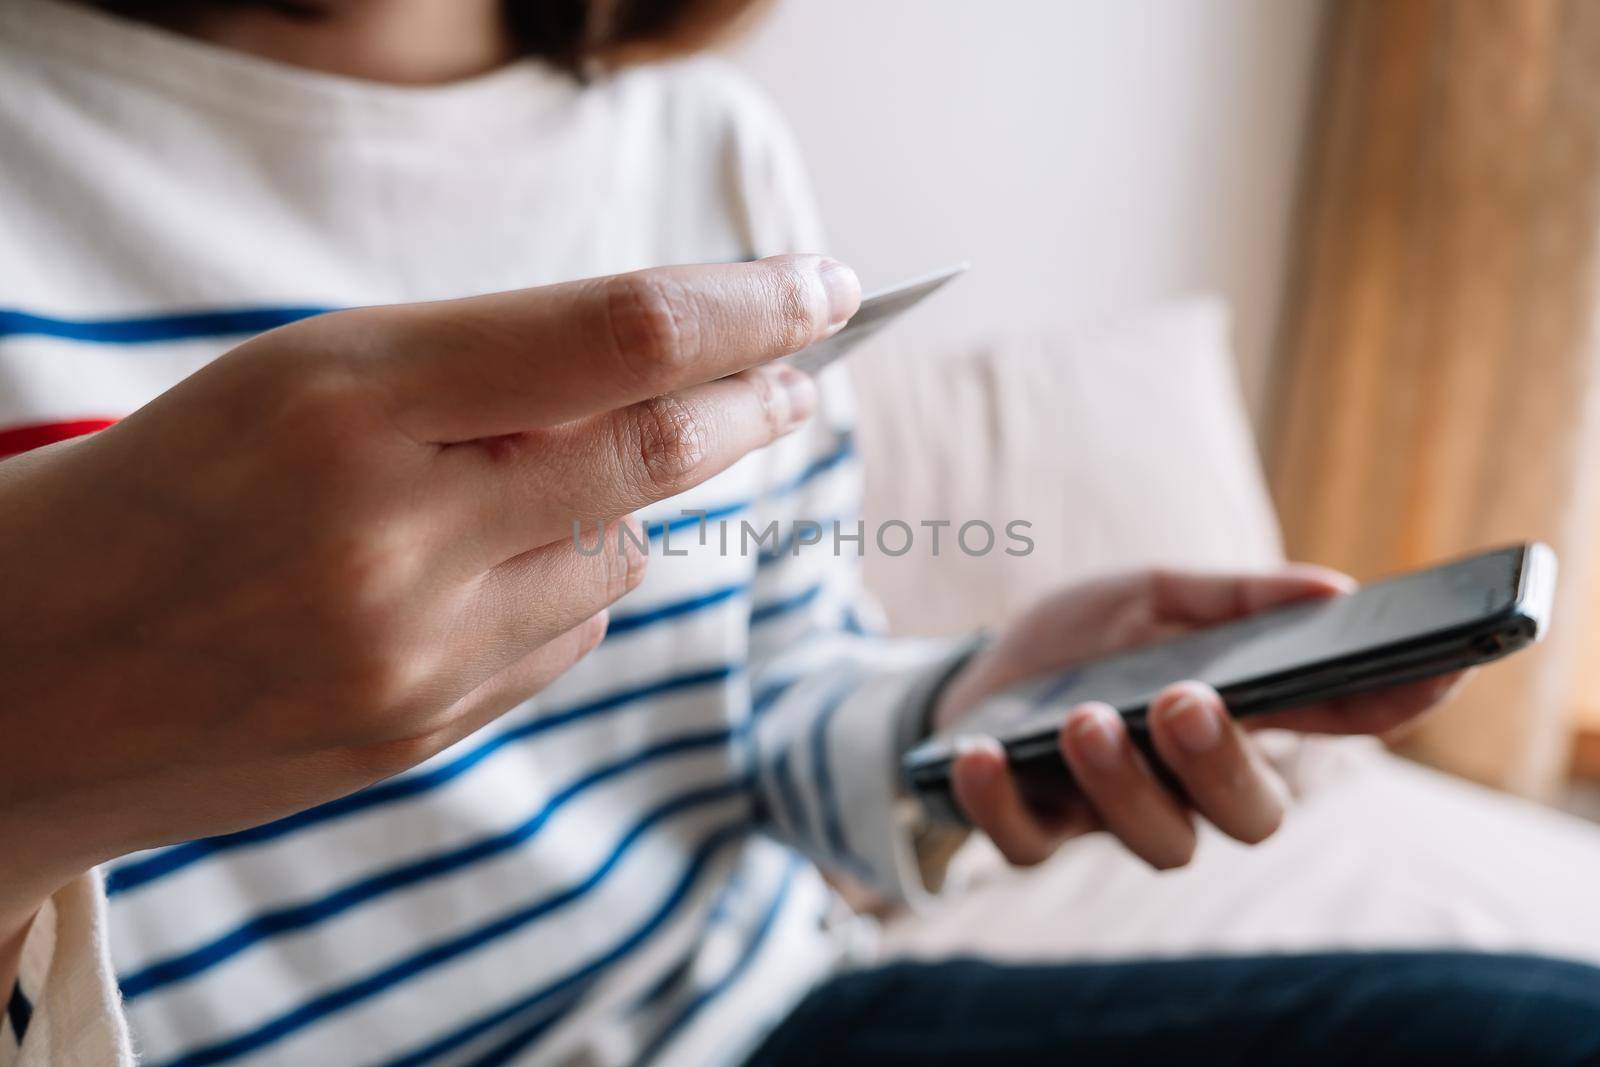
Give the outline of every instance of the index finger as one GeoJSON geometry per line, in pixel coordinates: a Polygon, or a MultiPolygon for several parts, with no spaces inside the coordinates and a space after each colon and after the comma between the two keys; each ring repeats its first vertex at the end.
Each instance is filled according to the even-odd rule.
{"type": "Polygon", "coordinates": [[[1288,729],[1303,733],[1383,735],[1402,727],[1448,698],[1471,673],[1463,671],[1418,680],[1375,691],[1347,696],[1320,703],[1249,718],[1243,721],[1249,729],[1288,729]]]}
{"type": "Polygon", "coordinates": [[[1356,584],[1353,579],[1334,570],[1309,564],[1291,564],[1269,574],[1215,574],[1158,570],[1149,574],[1151,603],[1158,620],[1201,626],[1229,621],[1302,600],[1327,597],[1354,591],[1356,584]]]}
{"type": "Polygon", "coordinates": [[[528,431],[611,410],[728,375],[796,351],[842,327],[859,305],[859,283],[849,267],[819,255],[785,255],[749,263],[661,268],[485,296],[361,311],[380,323],[376,357],[362,369],[375,376],[397,425],[416,440],[447,443],[528,431]]]}

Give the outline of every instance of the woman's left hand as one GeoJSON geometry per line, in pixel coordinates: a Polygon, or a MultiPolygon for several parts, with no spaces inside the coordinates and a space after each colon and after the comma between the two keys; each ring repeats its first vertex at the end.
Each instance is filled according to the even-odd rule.
{"type": "MultiPolygon", "coordinates": [[[[1067,839],[1102,828],[1114,833],[1128,849],[1159,870],[1188,863],[1196,846],[1195,813],[1235,839],[1254,844],[1273,834],[1283,820],[1288,789],[1251,742],[1247,731],[1267,727],[1326,733],[1383,733],[1408,722],[1442,700],[1462,677],[1448,675],[1373,693],[1234,722],[1213,688],[1193,681],[1167,687],[1151,704],[1148,721],[1155,750],[1187,796],[1181,798],[1163,784],[1131,742],[1120,716],[1107,705],[1090,703],[1072,709],[1059,735],[1059,748],[1078,786],[1061,809],[1044,812],[1027,802],[1011,773],[999,744],[987,738],[971,738],[951,769],[956,798],[973,825],[988,835],[1010,862],[1024,866],[1041,862],[1067,839]]],[[[933,713],[935,730],[949,729],[990,695],[1039,674],[1296,601],[1345,594],[1356,587],[1349,577],[1322,568],[1295,565],[1267,575],[1224,575],[1156,570],[1100,579],[1057,592],[1030,609],[953,679],[933,713]]]]}

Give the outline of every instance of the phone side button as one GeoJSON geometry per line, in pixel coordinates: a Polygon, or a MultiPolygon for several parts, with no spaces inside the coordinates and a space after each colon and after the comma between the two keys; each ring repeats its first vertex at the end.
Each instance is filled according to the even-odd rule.
{"type": "Polygon", "coordinates": [[[1497,657],[1505,652],[1508,644],[1504,635],[1500,633],[1491,633],[1478,636],[1473,642],[1473,647],[1476,652],[1483,656],[1491,658],[1497,657]]]}

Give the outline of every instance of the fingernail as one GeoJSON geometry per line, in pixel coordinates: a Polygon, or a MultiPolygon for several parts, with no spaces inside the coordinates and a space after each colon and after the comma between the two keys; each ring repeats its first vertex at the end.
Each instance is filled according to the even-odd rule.
{"type": "Polygon", "coordinates": [[[825,257],[819,263],[817,269],[828,299],[829,325],[835,330],[844,325],[860,306],[860,285],[856,274],[852,269],[836,260],[825,257]]]}
{"type": "Polygon", "coordinates": [[[816,408],[816,387],[814,381],[807,375],[790,365],[781,363],[769,367],[777,390],[781,392],[785,409],[782,420],[785,427],[791,428],[805,421],[816,408]]]}
{"type": "Polygon", "coordinates": [[[1161,707],[1156,714],[1167,727],[1178,746],[1188,752],[1198,754],[1214,750],[1222,741],[1222,722],[1209,701],[1193,693],[1184,692],[1169,703],[1161,707]]]}
{"type": "Polygon", "coordinates": [[[1086,705],[1074,713],[1068,729],[1074,748],[1093,767],[1106,771],[1117,769],[1123,761],[1120,718],[1112,708],[1100,705],[1086,705]]]}
{"type": "Polygon", "coordinates": [[[988,753],[997,758],[979,761],[968,765],[964,773],[978,785],[985,785],[997,777],[1004,764],[1004,749],[995,739],[982,735],[963,735],[956,738],[953,744],[953,751],[957,759],[979,752],[988,753]]]}

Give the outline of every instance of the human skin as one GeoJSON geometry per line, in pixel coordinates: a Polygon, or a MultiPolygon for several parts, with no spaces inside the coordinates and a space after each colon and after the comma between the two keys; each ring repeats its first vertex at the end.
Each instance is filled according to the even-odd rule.
{"type": "MultiPolygon", "coordinates": [[[[563,540],[574,518],[623,523],[632,509],[687,488],[799,423],[815,401],[803,375],[756,365],[837,328],[860,298],[853,273],[820,257],[786,257],[755,265],[654,272],[460,301],[346,312],[300,323],[250,341],[107,432],[0,463],[0,585],[33,610],[0,622],[0,682],[9,737],[30,739],[0,750],[0,851],[11,874],[0,886],[0,991],[10,987],[26,929],[44,898],[79,872],[128,851],[253,825],[340,795],[420,761],[546,686],[604,635],[604,606],[640,580],[642,557],[582,558],[563,540]]],[[[1083,802],[1048,815],[1026,805],[995,743],[974,736],[953,768],[957,800],[1013,863],[1036,864],[1073,836],[1104,828],[1158,869],[1188,862],[1196,813],[1243,841],[1262,840],[1282,821],[1285,790],[1211,689],[1185,682],[1158,697],[1150,719],[1157,750],[1187,790],[1182,802],[1159,783],[1108,707],[1073,708],[1059,740],[1083,802]]],[[[328,73],[402,84],[437,84],[488,72],[516,55],[497,0],[282,0],[192,5],[168,26],[224,47],[328,73]]],[[[1301,597],[1337,595],[1349,579],[1300,567],[1275,575],[1133,574],[1058,591],[1022,615],[946,687],[933,725],[949,729],[990,694],[1040,672],[1301,597]]],[[[1327,732],[1383,732],[1411,719],[1446,695],[1453,677],[1267,719],[1260,723],[1327,732]]]]}
{"type": "Polygon", "coordinates": [[[860,289],[851,270],[821,256],[785,256],[750,264],[662,269],[459,300],[335,312],[278,329],[243,344],[109,429],[0,462],[0,586],[16,609],[0,618],[0,712],[10,744],[0,747],[0,945],[7,949],[0,986],[10,988],[23,931],[48,895],[84,870],[126,852],[252,826],[342,795],[424,760],[537,692],[600,642],[608,604],[639,583],[646,560],[637,546],[585,556],[573,541],[574,524],[633,522],[633,510],[681,493],[805,422],[816,402],[813,382],[774,359],[831,333],[856,310],[860,289]]]}
{"type": "MultiPolygon", "coordinates": [[[[1196,847],[1196,815],[1242,843],[1259,843],[1275,832],[1284,818],[1288,790],[1249,740],[1250,730],[1273,728],[1332,734],[1383,734],[1401,727],[1445,699],[1462,675],[1447,675],[1385,690],[1235,722],[1213,688],[1193,680],[1168,686],[1152,702],[1148,720],[1155,753],[1182,789],[1182,799],[1163,783],[1133,744],[1119,715],[1105,704],[1089,703],[1068,709],[1057,742],[1076,787],[1048,812],[1028,803],[1009,772],[999,744],[986,737],[965,738],[951,771],[955,795],[970,820],[987,834],[1010,862],[1025,866],[1040,863],[1065,842],[1084,833],[1105,829],[1157,870],[1187,865],[1196,847]]],[[[1053,592],[1026,611],[948,685],[933,713],[934,728],[959,730],[960,721],[990,695],[1038,674],[1304,599],[1344,595],[1355,587],[1351,578],[1322,568],[1295,564],[1270,573],[1225,575],[1152,569],[1102,578],[1053,592]]]]}

